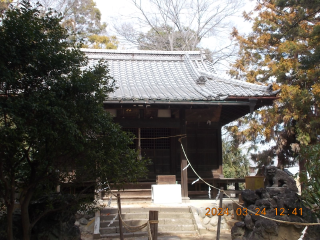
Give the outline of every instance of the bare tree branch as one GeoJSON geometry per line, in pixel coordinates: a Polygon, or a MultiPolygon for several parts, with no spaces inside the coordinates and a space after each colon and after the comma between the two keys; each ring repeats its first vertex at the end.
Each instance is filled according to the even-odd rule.
{"type": "MultiPolygon", "coordinates": [[[[243,2],[239,0],[228,0],[224,1],[210,0],[130,0],[138,11],[138,15],[132,17],[130,23],[121,23],[115,26],[116,31],[124,41],[128,42],[136,46],[140,49],[151,50],[177,50],[188,51],[199,50],[199,43],[205,38],[214,36],[218,38],[222,36],[228,37],[229,32],[232,28],[230,24],[230,18],[238,14],[243,2]],[[135,26],[140,26],[140,29],[135,26]]],[[[230,45],[224,45],[221,50],[215,51],[216,54],[214,63],[221,61],[226,59],[234,54],[234,47],[230,45]]]]}

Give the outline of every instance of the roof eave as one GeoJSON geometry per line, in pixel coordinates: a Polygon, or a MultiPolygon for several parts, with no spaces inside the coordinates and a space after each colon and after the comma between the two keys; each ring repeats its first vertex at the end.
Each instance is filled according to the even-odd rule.
{"type": "Polygon", "coordinates": [[[226,99],[229,100],[227,99],[234,100],[247,100],[251,99],[264,100],[276,100],[282,98],[278,96],[262,96],[254,97],[256,96],[251,97],[245,96],[230,96],[226,99]]]}
{"type": "Polygon", "coordinates": [[[242,101],[191,101],[168,101],[140,100],[135,101],[131,100],[108,100],[104,101],[104,104],[109,104],[130,105],[191,105],[189,106],[196,105],[210,106],[217,105],[215,106],[224,105],[245,105],[249,106],[253,104],[251,102],[248,98],[248,101],[243,101],[243,98],[242,101]]]}

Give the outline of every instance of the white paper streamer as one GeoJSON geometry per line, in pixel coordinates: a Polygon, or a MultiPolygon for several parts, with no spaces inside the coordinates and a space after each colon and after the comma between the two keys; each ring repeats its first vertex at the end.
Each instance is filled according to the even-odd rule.
{"type": "Polygon", "coordinates": [[[216,198],[217,201],[219,198],[220,192],[220,188],[219,190],[216,198]]]}
{"type": "Polygon", "coordinates": [[[97,189],[96,192],[98,193],[102,191],[105,191],[109,188],[109,184],[106,182],[101,183],[103,182],[101,182],[97,184],[100,188],[101,189],[97,189]],[[108,186],[104,187],[106,188],[101,188],[101,186],[105,185],[108,184],[108,186]]]}
{"type": "Polygon", "coordinates": [[[190,164],[189,164],[185,167],[184,167],[183,171],[188,168],[190,164]]]}
{"type": "Polygon", "coordinates": [[[208,194],[210,200],[211,198],[211,188],[212,187],[208,186],[209,190],[208,188],[208,194]]]}
{"type": "Polygon", "coordinates": [[[106,188],[98,189],[97,191],[98,193],[102,191],[104,191],[108,189],[108,187],[104,187],[106,188]]]}
{"type": "MultiPolygon", "coordinates": [[[[113,223],[118,216],[118,212],[116,215],[109,224],[108,227],[112,224],[113,224],[113,223]]],[[[120,222],[120,219],[119,220],[120,222]]]]}
{"type": "Polygon", "coordinates": [[[308,227],[307,225],[302,232],[302,234],[298,240],[302,240],[304,237],[308,227]]]}
{"type": "Polygon", "coordinates": [[[201,179],[199,179],[198,177],[198,179],[192,182],[192,185],[201,179]]]}
{"type": "Polygon", "coordinates": [[[108,202],[107,207],[110,207],[112,200],[112,196],[110,196],[110,198],[108,202]]]}

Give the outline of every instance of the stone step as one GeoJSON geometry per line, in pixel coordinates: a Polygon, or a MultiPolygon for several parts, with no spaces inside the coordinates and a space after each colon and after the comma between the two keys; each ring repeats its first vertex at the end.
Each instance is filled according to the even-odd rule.
{"type": "MultiPolygon", "coordinates": [[[[170,218],[166,219],[159,219],[159,225],[169,225],[176,224],[180,225],[185,224],[194,224],[194,220],[192,218],[180,219],[175,219],[170,218]]],[[[131,226],[136,226],[144,224],[148,219],[147,218],[145,219],[139,219],[129,220],[125,220],[125,223],[131,226]]],[[[105,221],[101,221],[100,224],[101,227],[106,227],[110,224],[111,220],[107,220],[105,221]]],[[[118,219],[114,221],[110,226],[119,226],[119,221],[118,219]]]]}
{"type": "MultiPolygon", "coordinates": [[[[167,232],[158,232],[158,236],[179,235],[179,234],[190,235],[195,236],[195,231],[169,231],[167,232]]],[[[133,233],[125,233],[123,234],[125,239],[131,237],[142,237],[147,236],[147,232],[137,232],[133,233]]],[[[111,238],[114,240],[118,240],[119,238],[119,233],[115,233],[111,234],[101,234],[101,238],[111,238]]]]}
{"type": "Polygon", "coordinates": [[[127,193],[142,192],[140,193],[146,192],[150,192],[151,194],[151,188],[149,189],[128,189],[118,190],[120,191],[116,190],[111,190],[111,192],[115,194],[120,193],[120,194],[123,193],[127,193]]]}
{"type": "MultiPolygon", "coordinates": [[[[186,231],[195,231],[196,229],[194,225],[192,224],[186,225],[188,224],[178,225],[160,225],[162,224],[158,225],[158,232],[162,232],[179,231],[183,232],[186,231]]],[[[105,234],[115,233],[119,233],[119,226],[111,227],[111,226],[109,227],[100,227],[100,234],[104,235],[105,234]]],[[[127,229],[123,227],[123,233],[130,233],[127,229]]],[[[139,230],[142,232],[147,232],[147,227],[143,228],[145,229],[139,230]]]]}
{"type": "MultiPolygon", "coordinates": [[[[125,196],[121,197],[121,202],[123,203],[140,202],[151,202],[151,200],[152,202],[151,195],[149,196],[125,196]]],[[[109,200],[109,197],[102,197],[102,200],[106,200],[105,201],[109,200]]],[[[114,197],[111,198],[113,199],[111,200],[116,201],[116,198],[114,197]]]]}
{"type": "MultiPolygon", "coordinates": [[[[126,208],[122,208],[122,212],[121,216],[125,223],[131,226],[138,226],[143,224],[147,222],[149,218],[149,210],[159,211],[158,219],[159,217],[158,231],[159,235],[164,234],[168,234],[180,232],[184,234],[196,234],[197,227],[194,220],[192,210],[188,207],[163,207],[151,208],[153,207],[141,208],[128,207],[126,208]]],[[[105,208],[100,211],[100,236],[104,238],[119,238],[119,221],[118,217],[114,221],[108,228],[108,226],[117,214],[118,209],[114,208],[105,208]]],[[[129,233],[123,226],[123,232],[125,237],[130,237],[147,236],[147,228],[142,229],[137,233],[129,233]]]]}
{"type": "MultiPolygon", "coordinates": [[[[191,213],[187,212],[188,213],[178,212],[159,212],[158,217],[160,219],[184,219],[192,217],[191,213]]],[[[133,220],[148,219],[149,217],[149,213],[147,212],[143,213],[130,213],[122,214],[121,216],[123,220],[133,220]]],[[[115,216],[117,214],[111,214],[107,215],[105,214],[101,214],[100,217],[101,221],[103,221],[112,220],[115,216]]]]}
{"type": "MultiPolygon", "coordinates": [[[[120,194],[121,199],[125,197],[133,196],[137,197],[139,196],[144,197],[146,196],[151,197],[151,189],[125,189],[120,191],[114,190],[111,191],[111,192],[116,195],[116,194],[120,194]]],[[[113,194],[113,198],[117,198],[114,196],[113,194]]]]}
{"type": "MultiPolygon", "coordinates": [[[[137,183],[130,183],[124,184],[123,188],[126,189],[151,189],[151,186],[156,184],[156,182],[139,182],[137,183]]],[[[112,183],[109,185],[113,186],[110,188],[114,188],[112,183]]]]}
{"type": "MultiPolygon", "coordinates": [[[[173,207],[155,208],[151,208],[153,207],[147,208],[134,208],[130,207],[132,208],[122,208],[121,210],[123,214],[132,213],[149,213],[149,211],[158,211],[162,213],[190,213],[191,211],[189,207],[173,207]]],[[[118,209],[116,208],[105,208],[100,211],[101,215],[110,214],[114,214],[118,212],[118,209]]]]}
{"type": "MultiPolygon", "coordinates": [[[[151,202],[151,188],[147,189],[125,189],[120,191],[116,190],[112,190],[112,200],[116,200],[118,198],[113,195],[120,194],[121,200],[121,202],[151,202]]],[[[111,195],[104,195],[103,197],[102,195],[102,200],[109,200],[110,196],[111,195]]]]}

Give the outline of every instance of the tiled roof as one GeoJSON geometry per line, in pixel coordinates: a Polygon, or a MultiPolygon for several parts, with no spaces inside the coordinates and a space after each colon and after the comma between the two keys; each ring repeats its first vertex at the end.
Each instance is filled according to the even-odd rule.
{"type": "Polygon", "coordinates": [[[117,88],[114,92],[109,94],[108,100],[124,100],[128,101],[133,100],[170,101],[201,101],[224,100],[231,96],[236,97],[250,97],[275,96],[277,92],[272,90],[271,86],[266,86],[258,85],[236,80],[219,78],[215,73],[211,62],[205,60],[203,55],[198,51],[126,51],[112,50],[90,49],[82,49],[88,57],[90,65],[95,63],[100,59],[104,58],[108,63],[110,69],[110,73],[116,81],[117,88]]]}

